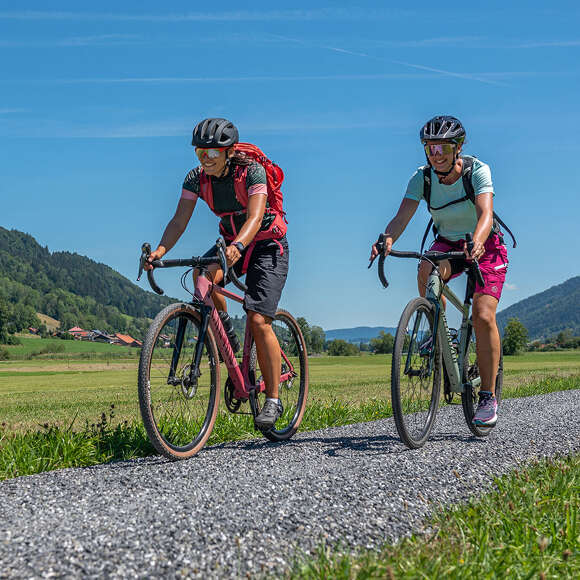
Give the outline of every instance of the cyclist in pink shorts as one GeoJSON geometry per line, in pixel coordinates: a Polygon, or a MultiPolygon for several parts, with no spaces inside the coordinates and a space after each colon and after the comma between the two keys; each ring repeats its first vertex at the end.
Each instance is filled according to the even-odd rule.
{"type": "MultiPolygon", "coordinates": [[[[425,151],[428,166],[419,168],[410,179],[406,193],[396,215],[386,227],[385,256],[389,253],[393,244],[402,234],[422,199],[427,202],[437,235],[430,250],[464,250],[467,259],[478,259],[485,285],[476,287],[473,299],[472,316],[480,374],[482,380],[479,403],[473,421],[480,426],[494,427],[497,421],[497,403],[495,397],[495,379],[499,364],[501,343],[496,321],[496,311],[505,279],[508,263],[507,252],[499,226],[493,211],[493,199],[494,193],[489,166],[474,157],[460,156],[466,133],[459,120],[450,116],[437,116],[428,121],[419,132],[425,151]],[[466,234],[472,234],[474,243],[473,251],[468,255],[465,240],[466,234]],[[466,163],[471,167],[471,180],[467,192],[464,177],[466,163]]],[[[463,260],[457,261],[440,261],[440,269],[443,279],[449,280],[459,275],[464,269],[463,260]]],[[[425,296],[426,284],[433,266],[424,260],[419,266],[418,285],[420,295],[425,296]]],[[[373,244],[371,258],[378,253],[373,244]]]]}

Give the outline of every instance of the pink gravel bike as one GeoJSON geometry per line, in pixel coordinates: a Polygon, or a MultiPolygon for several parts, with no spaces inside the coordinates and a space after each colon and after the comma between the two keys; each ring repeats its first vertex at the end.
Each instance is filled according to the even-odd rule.
{"type": "MultiPolygon", "coordinates": [[[[243,297],[212,283],[206,272],[211,264],[220,264],[226,280],[230,280],[245,293],[246,287],[227,266],[224,239],[216,241],[217,252],[215,256],[152,261],[153,268],[189,267],[181,277],[182,285],[192,296],[192,302],[171,304],[159,312],[149,327],[142,349],[139,366],[138,385],[140,409],[145,428],[152,445],[161,454],[171,459],[186,459],[196,454],[209,439],[217,417],[220,398],[220,370],[218,350],[229,373],[224,388],[224,404],[231,413],[258,415],[265,399],[265,384],[260,374],[255,345],[248,322],[246,326],[241,364],[237,361],[224,327],[211,299],[212,291],[242,304],[243,297]],[[199,272],[193,293],[185,284],[188,275],[194,268],[199,272]]],[[[272,326],[280,345],[282,363],[279,396],[283,411],[275,426],[267,430],[258,430],[271,441],[287,440],[295,434],[303,418],[308,392],[308,362],[305,342],[299,326],[293,317],[285,310],[277,310],[272,326]]],[[[143,244],[138,280],[151,251],[150,244],[143,244]]],[[[155,293],[164,294],[155,281],[152,270],[147,270],[148,281],[155,293]]]]}

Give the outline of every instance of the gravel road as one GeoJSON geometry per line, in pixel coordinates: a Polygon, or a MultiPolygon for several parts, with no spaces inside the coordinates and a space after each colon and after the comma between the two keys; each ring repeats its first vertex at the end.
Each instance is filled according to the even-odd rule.
{"type": "Polygon", "coordinates": [[[156,457],[81,469],[69,469],[15,479],[0,483],[0,578],[75,577],[242,577],[281,573],[299,552],[311,552],[323,539],[328,543],[339,541],[354,547],[374,547],[417,529],[434,504],[457,502],[489,488],[492,477],[534,458],[580,451],[580,428],[578,422],[580,390],[503,401],[499,425],[487,439],[479,440],[469,435],[460,406],[442,408],[432,438],[421,451],[409,451],[399,442],[392,419],[303,433],[286,444],[272,444],[263,440],[227,444],[205,449],[191,461],[171,463],[156,457]]]}

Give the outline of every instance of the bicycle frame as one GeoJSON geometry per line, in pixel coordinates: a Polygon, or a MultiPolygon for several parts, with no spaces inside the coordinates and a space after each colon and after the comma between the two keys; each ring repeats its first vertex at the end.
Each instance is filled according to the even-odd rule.
{"type": "MultiPolygon", "coordinates": [[[[441,279],[438,272],[435,268],[428,279],[425,298],[435,305],[434,332],[441,347],[443,360],[449,379],[451,392],[462,393],[465,386],[478,387],[482,381],[479,377],[464,384],[462,380],[463,370],[465,363],[465,355],[467,348],[468,327],[472,325],[470,317],[471,301],[473,286],[472,280],[468,277],[465,299],[462,303],[458,298],[441,279]],[[462,320],[459,332],[459,354],[454,349],[443,305],[442,295],[462,314],[462,320]]],[[[429,371],[431,371],[435,354],[435,348],[431,354],[429,371]]]]}
{"type": "MultiPolygon", "coordinates": [[[[214,335],[218,349],[227,367],[229,376],[234,385],[234,397],[241,400],[248,400],[251,389],[261,393],[266,389],[263,379],[253,385],[249,376],[252,338],[249,322],[246,322],[242,362],[240,368],[221,320],[211,298],[212,292],[216,292],[239,303],[243,303],[243,297],[214,284],[202,271],[197,278],[195,287],[193,305],[198,308],[202,316],[201,327],[201,332],[197,342],[191,372],[193,377],[199,376],[199,365],[201,358],[208,326],[210,327],[214,335]]],[[[281,382],[288,380],[296,375],[291,362],[281,348],[282,361],[286,363],[289,370],[281,375],[281,382]]],[[[176,338],[176,350],[178,358],[181,345],[176,338]]]]}

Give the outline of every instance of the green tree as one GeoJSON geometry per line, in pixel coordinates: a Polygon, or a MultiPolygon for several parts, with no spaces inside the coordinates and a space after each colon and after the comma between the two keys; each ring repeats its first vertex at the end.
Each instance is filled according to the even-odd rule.
{"type": "Polygon", "coordinates": [[[571,330],[572,329],[567,329],[560,332],[559,332],[556,338],[556,343],[560,346],[564,346],[566,342],[572,338],[573,338],[573,334],[571,330]]]}
{"type": "Polygon", "coordinates": [[[328,356],[354,356],[359,354],[359,350],[355,345],[348,342],[342,339],[335,339],[328,344],[328,356]]]}
{"type": "Polygon", "coordinates": [[[38,327],[40,322],[33,307],[24,305],[23,303],[19,302],[13,306],[12,313],[12,318],[11,322],[15,332],[20,332],[31,326],[38,327]]]}
{"type": "Polygon", "coordinates": [[[528,332],[525,326],[520,321],[518,318],[510,318],[505,329],[503,339],[503,351],[504,355],[515,355],[524,351],[528,341],[528,332]]]}
{"type": "Polygon", "coordinates": [[[371,347],[371,350],[378,354],[388,354],[393,352],[394,338],[391,334],[381,331],[378,337],[371,339],[370,343],[371,347]]]}
{"type": "Polygon", "coordinates": [[[298,317],[296,320],[301,330],[306,344],[307,352],[311,352],[311,330],[310,326],[307,321],[304,317],[298,317]]]}
{"type": "Polygon", "coordinates": [[[319,326],[315,325],[311,327],[311,343],[309,352],[318,353],[322,353],[324,349],[325,339],[325,333],[323,329],[319,326]]]}
{"type": "Polygon", "coordinates": [[[8,326],[11,314],[11,308],[9,303],[0,296],[0,344],[6,344],[8,341],[8,326]]]}

